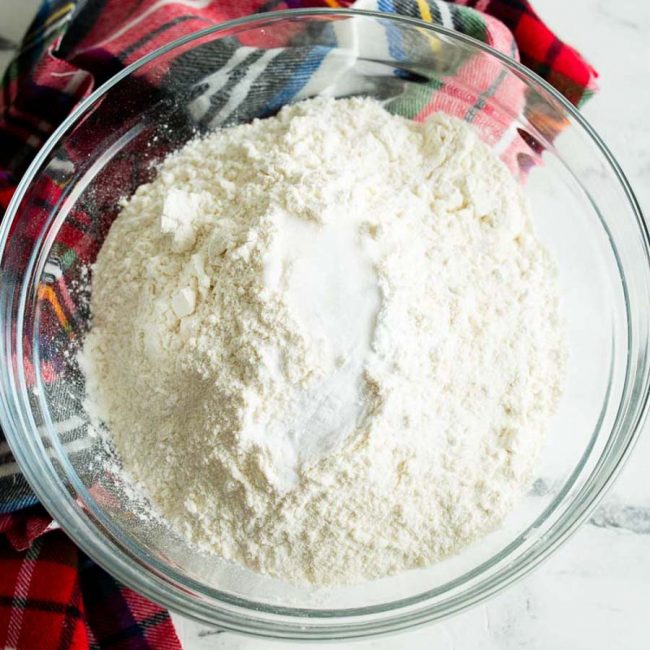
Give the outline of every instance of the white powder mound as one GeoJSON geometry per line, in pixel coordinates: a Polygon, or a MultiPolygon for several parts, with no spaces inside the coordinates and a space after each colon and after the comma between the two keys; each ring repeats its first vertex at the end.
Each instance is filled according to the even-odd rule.
{"type": "Polygon", "coordinates": [[[143,485],[159,512],[194,545],[257,571],[293,581],[326,584],[355,582],[433,563],[494,528],[513,507],[532,477],[545,428],[562,390],[564,349],[553,263],[535,237],[525,198],[505,167],[464,123],[438,114],[421,125],[392,115],[369,99],[317,99],[284,108],[276,117],[224,130],[190,142],[163,163],[155,180],[137,189],[113,225],[93,269],[92,324],[82,355],[90,409],[106,422],[127,471],[143,485]]]}

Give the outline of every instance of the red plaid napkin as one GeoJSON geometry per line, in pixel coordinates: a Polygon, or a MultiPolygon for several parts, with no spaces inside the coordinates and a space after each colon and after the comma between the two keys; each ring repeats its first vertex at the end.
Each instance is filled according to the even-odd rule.
{"type": "MultiPolygon", "coordinates": [[[[145,0],[45,0],[20,50],[5,76],[0,97],[0,213],[7,206],[17,182],[42,143],[80,100],[126,65],[166,43],[187,33],[239,16],[271,10],[312,6],[355,6],[354,2],[327,0],[217,0],[200,2],[145,0]]],[[[0,647],[36,649],[135,648],[180,648],[167,611],[118,583],[77,549],[43,511],[21,474],[0,432],[0,589],[0,647]]],[[[576,51],[556,38],[524,0],[457,0],[454,4],[436,0],[359,0],[358,6],[419,17],[457,29],[516,57],[554,85],[577,106],[595,90],[595,72],[576,51]]],[[[404,109],[419,117],[439,104],[419,102],[416,96],[404,109]]],[[[442,92],[435,101],[444,103],[446,96],[442,92]]],[[[493,90],[508,94],[508,86],[493,90]]]]}
{"type": "Polygon", "coordinates": [[[0,520],[0,530],[6,534],[0,537],[0,641],[3,647],[29,650],[119,648],[178,650],[180,645],[168,615],[164,609],[117,583],[105,572],[89,559],[58,529],[42,535],[51,526],[51,519],[38,507],[30,512],[3,516],[0,520]]]}

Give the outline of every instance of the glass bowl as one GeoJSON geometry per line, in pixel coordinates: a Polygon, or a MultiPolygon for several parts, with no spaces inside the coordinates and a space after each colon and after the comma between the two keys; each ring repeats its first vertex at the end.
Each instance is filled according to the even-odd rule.
{"type": "Polygon", "coordinates": [[[641,426],[647,402],[650,286],[647,230],[630,187],[615,160],[588,124],[555,90],[517,63],[468,37],[409,18],[368,12],[310,10],[251,16],[183,37],[126,68],[84,101],[50,138],[21,182],[1,228],[1,422],[15,456],[38,497],[71,538],[98,563],[127,585],[176,611],[226,629],[270,637],[328,639],[362,636],[398,630],[444,617],[477,603],[525,574],[557,548],[588,514],[618,471],[641,426]],[[500,528],[455,556],[432,566],[360,585],[321,589],[294,586],[197,553],[165,525],[136,515],[140,494],[111,468],[105,446],[88,432],[88,418],[83,408],[84,382],[75,357],[88,326],[88,271],[123,198],[155,173],[155,164],[198,132],[274,114],[282,105],[315,95],[376,97],[389,110],[419,121],[437,109],[473,122],[483,138],[520,179],[531,202],[538,234],[557,261],[570,351],[567,386],[560,408],[550,427],[537,479],[518,507],[500,528]]]}

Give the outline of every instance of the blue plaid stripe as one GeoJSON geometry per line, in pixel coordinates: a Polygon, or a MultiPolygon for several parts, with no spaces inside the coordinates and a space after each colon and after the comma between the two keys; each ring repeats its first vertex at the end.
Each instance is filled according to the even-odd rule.
{"type": "Polygon", "coordinates": [[[38,500],[20,471],[1,431],[0,432],[0,514],[5,514],[14,512],[37,504],[38,500]]]}
{"type": "Polygon", "coordinates": [[[279,90],[268,103],[266,107],[266,113],[272,113],[276,111],[283,105],[289,101],[303,88],[320,65],[331,49],[323,46],[316,46],[312,50],[305,58],[304,62],[294,72],[288,83],[279,90]]]}

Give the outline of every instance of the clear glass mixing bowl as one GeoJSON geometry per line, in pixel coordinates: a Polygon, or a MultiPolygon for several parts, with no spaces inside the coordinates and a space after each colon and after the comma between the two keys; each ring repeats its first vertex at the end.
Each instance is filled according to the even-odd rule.
{"type": "Polygon", "coordinates": [[[282,12],[238,20],[182,38],[125,69],[87,99],[52,136],[23,179],[1,227],[1,422],[20,466],[47,509],[83,550],[124,583],[177,611],[227,629],[275,637],[315,639],[352,637],[392,631],[441,618],[478,602],[530,571],[576,529],[613,479],[640,428],[647,401],[650,286],[648,234],[637,203],[620,168],[594,131],[556,91],[518,64],[470,38],[408,18],[339,10],[282,12]],[[457,555],[434,566],[361,585],[324,589],[295,587],[197,553],[166,526],[134,515],[138,494],[102,462],[103,447],[87,433],[88,420],[82,404],[85,386],[74,357],[89,323],[87,270],[119,208],[118,201],[154,174],[154,163],[199,132],[274,114],[283,104],[319,94],[375,96],[390,110],[418,120],[440,109],[474,122],[484,138],[521,179],[532,204],[538,233],[557,260],[570,349],[568,387],[550,430],[537,481],[512,516],[498,530],[457,555]]]}

